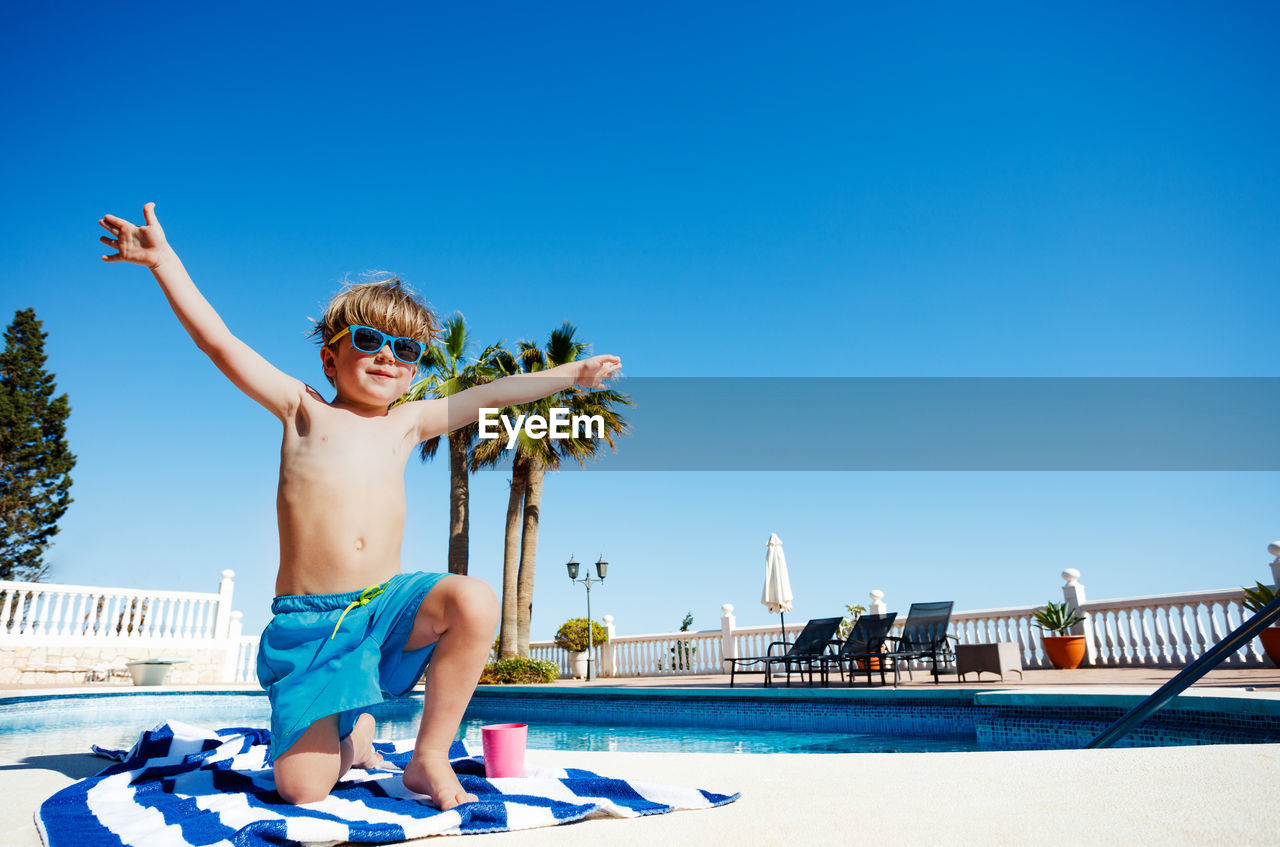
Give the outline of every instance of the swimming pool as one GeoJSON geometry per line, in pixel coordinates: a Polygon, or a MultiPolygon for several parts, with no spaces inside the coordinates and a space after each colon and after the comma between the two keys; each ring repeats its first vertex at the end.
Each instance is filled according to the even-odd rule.
{"type": "MultiPolygon", "coordinates": [[[[478,745],[480,724],[496,722],[530,723],[529,749],[637,752],[805,753],[910,752],[1078,748],[1139,701],[1140,694],[1104,694],[1063,691],[945,689],[907,692],[884,690],[565,689],[486,685],[475,692],[461,734],[478,745]]],[[[141,732],[169,719],[212,728],[269,725],[266,695],[255,691],[139,692],[125,689],[60,695],[23,695],[0,698],[0,761],[19,761],[35,756],[88,752],[90,745],[129,747],[141,732]]],[[[1218,691],[1183,697],[1145,722],[1121,746],[1280,742],[1280,699],[1218,691]]],[[[404,740],[415,736],[422,707],[421,695],[390,701],[371,710],[379,722],[378,738],[404,740]]]]}
{"type": "MultiPolygon", "coordinates": [[[[31,756],[87,752],[93,744],[110,748],[128,748],[142,732],[170,719],[212,728],[269,725],[269,708],[265,696],[257,693],[147,694],[128,693],[96,696],[55,697],[0,701],[0,760],[12,761],[31,756]]],[[[562,711],[558,716],[541,715],[529,725],[529,749],[691,753],[852,752],[915,752],[981,749],[974,738],[962,735],[901,737],[883,733],[846,733],[798,730],[597,723],[567,719],[562,711]]],[[[378,738],[390,741],[415,737],[423,707],[420,696],[389,701],[370,710],[379,721],[378,738]]],[[[479,748],[480,726],[499,719],[468,714],[459,733],[479,748]]],[[[492,702],[479,711],[506,713],[502,704],[492,702]]]]}

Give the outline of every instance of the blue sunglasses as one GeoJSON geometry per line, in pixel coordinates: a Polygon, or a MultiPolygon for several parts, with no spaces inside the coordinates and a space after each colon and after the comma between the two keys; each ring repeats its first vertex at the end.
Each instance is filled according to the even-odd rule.
{"type": "Polygon", "coordinates": [[[370,327],[361,325],[350,325],[332,337],[328,343],[333,344],[349,333],[353,348],[364,353],[376,353],[389,343],[394,356],[397,360],[409,364],[418,364],[426,351],[423,343],[413,338],[392,336],[370,327]]]}

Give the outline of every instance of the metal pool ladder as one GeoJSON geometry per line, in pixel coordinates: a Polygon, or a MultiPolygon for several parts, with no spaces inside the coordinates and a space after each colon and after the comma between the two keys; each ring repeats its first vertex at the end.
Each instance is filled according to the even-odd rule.
{"type": "Polygon", "coordinates": [[[1086,745],[1086,749],[1109,747],[1140,723],[1258,635],[1263,630],[1280,618],[1280,597],[1277,597],[1153,693],[1132,710],[1123,716],[1086,745]]]}

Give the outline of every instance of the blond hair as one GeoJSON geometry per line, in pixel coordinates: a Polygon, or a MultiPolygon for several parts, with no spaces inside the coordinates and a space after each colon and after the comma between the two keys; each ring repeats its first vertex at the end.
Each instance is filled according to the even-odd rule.
{"type": "Polygon", "coordinates": [[[399,279],[389,274],[381,274],[371,281],[358,283],[348,283],[329,301],[321,318],[310,333],[323,346],[329,344],[333,337],[351,325],[369,326],[392,335],[411,337],[430,346],[439,333],[439,325],[435,315],[423,300],[399,279]]]}

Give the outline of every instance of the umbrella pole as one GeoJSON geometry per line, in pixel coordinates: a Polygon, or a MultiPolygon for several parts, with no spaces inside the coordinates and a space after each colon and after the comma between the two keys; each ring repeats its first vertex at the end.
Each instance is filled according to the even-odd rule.
{"type": "MultiPolygon", "coordinates": [[[[785,644],[787,641],[785,629],[785,613],[780,609],[781,639],[785,644]]],[[[784,662],[785,667],[787,674],[787,686],[790,687],[790,667],[789,662],[784,662]]],[[[788,648],[784,650],[784,654],[790,649],[788,648]]]]}

